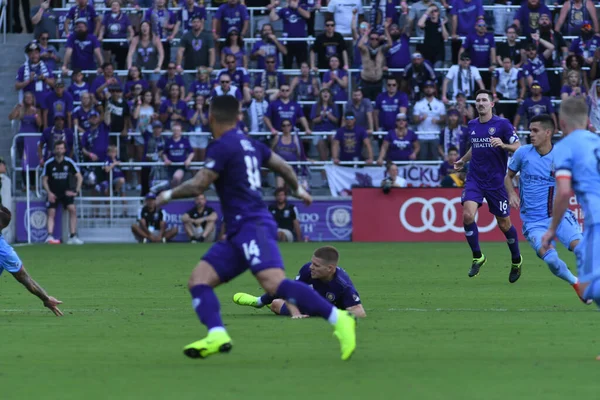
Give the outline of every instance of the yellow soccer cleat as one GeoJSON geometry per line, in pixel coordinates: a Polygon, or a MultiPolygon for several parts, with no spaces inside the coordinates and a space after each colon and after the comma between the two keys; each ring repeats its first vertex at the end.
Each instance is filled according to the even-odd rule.
{"type": "Polygon", "coordinates": [[[350,359],[356,348],[356,317],[352,314],[346,311],[338,310],[338,320],[334,327],[334,336],[336,336],[340,343],[341,349],[341,358],[343,361],[350,359]]]}
{"type": "Polygon", "coordinates": [[[228,334],[224,330],[219,332],[214,332],[210,334],[205,338],[190,344],[184,347],[184,354],[191,358],[205,358],[212,354],[221,353],[228,353],[232,348],[232,341],[228,334]]]}
{"type": "Polygon", "coordinates": [[[233,297],[233,302],[239,305],[246,306],[251,306],[256,308],[260,308],[262,307],[258,305],[258,298],[255,296],[245,293],[236,293],[233,297]]]}

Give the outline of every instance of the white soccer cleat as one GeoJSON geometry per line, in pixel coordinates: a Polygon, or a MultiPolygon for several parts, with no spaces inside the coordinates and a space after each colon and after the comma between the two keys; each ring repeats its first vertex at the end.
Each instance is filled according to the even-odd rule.
{"type": "Polygon", "coordinates": [[[46,243],[49,244],[60,244],[60,240],[56,239],[51,235],[48,235],[47,240],[46,238],[46,243]]]}
{"type": "Polygon", "coordinates": [[[68,245],[83,245],[84,243],[83,241],[76,236],[69,238],[67,242],[68,245]]]}

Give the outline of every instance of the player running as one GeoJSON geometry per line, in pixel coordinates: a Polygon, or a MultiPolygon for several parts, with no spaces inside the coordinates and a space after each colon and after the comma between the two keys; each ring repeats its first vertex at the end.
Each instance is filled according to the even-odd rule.
{"type": "Polygon", "coordinates": [[[233,96],[226,95],[213,97],[209,111],[209,122],[215,140],[208,146],[205,165],[192,179],[175,188],[160,194],[157,201],[160,205],[174,199],[194,197],[205,192],[213,182],[220,199],[225,221],[227,239],[214,244],[192,272],[188,285],[193,300],[192,305],[200,320],[208,329],[207,337],[184,347],[184,353],[190,358],[203,358],[219,352],[229,352],[232,347],[232,341],[225,329],[221,318],[219,302],[213,289],[250,269],[265,291],[274,297],[286,299],[308,314],[321,316],[334,326],[334,335],[340,340],[342,361],[349,359],[356,348],[355,318],[351,313],[339,310],[304,283],[290,280],[285,277],[281,255],[277,246],[277,227],[262,198],[261,187],[261,167],[266,167],[282,176],[295,195],[309,205],[312,201],[311,196],[300,186],[292,168],[281,158],[264,145],[237,133],[239,103],[233,96]]]}
{"type": "MultiPolygon", "coordinates": [[[[571,272],[564,261],[560,259],[555,248],[544,249],[540,240],[550,224],[556,183],[554,175],[554,154],[552,139],[555,125],[550,115],[542,114],[532,118],[529,124],[531,144],[520,147],[514,154],[509,163],[505,183],[511,207],[520,208],[521,219],[523,223],[523,233],[538,256],[546,263],[553,274],[569,283],[581,298],[578,280],[571,272]],[[512,181],[520,171],[520,190],[518,196],[515,190],[512,181]]],[[[578,244],[582,237],[578,223],[573,213],[569,210],[564,216],[558,227],[557,236],[560,242],[572,252],[578,244]]]]}
{"type": "MultiPolygon", "coordinates": [[[[48,308],[57,316],[63,316],[62,312],[58,307],[62,302],[53,297],[48,295],[45,291],[28,273],[15,251],[0,233],[0,276],[4,270],[11,273],[15,279],[21,283],[27,290],[42,300],[44,306],[48,308]]],[[[11,212],[5,206],[0,206],[0,232],[9,225],[11,218],[11,212]]]]}
{"type": "Polygon", "coordinates": [[[455,169],[460,170],[470,161],[465,186],[462,194],[463,214],[463,223],[467,241],[472,251],[473,257],[472,263],[468,276],[473,277],[478,275],[481,267],[487,262],[487,258],[481,252],[475,216],[484,199],[488,202],[489,211],[494,215],[498,223],[499,227],[506,237],[512,260],[509,278],[509,282],[514,283],[519,279],[523,260],[519,250],[518,237],[517,231],[510,221],[510,212],[506,190],[504,186],[504,177],[506,173],[508,153],[516,151],[520,145],[515,129],[507,119],[492,115],[494,106],[492,92],[485,90],[479,90],[476,95],[476,105],[479,117],[468,122],[469,139],[471,147],[467,153],[454,164],[455,169]]]}
{"type": "MultiPolygon", "coordinates": [[[[338,266],[339,252],[334,247],[326,246],[315,250],[310,262],[306,263],[300,270],[295,280],[311,285],[316,292],[340,309],[344,309],[359,317],[366,317],[366,313],[361,303],[359,295],[346,271],[338,266]]],[[[266,293],[259,297],[244,293],[236,293],[232,299],[237,305],[250,306],[257,308],[268,306],[273,313],[280,315],[289,315],[293,318],[302,318],[311,316],[302,313],[297,307],[283,300],[274,297],[266,293]]]]}
{"type": "Polygon", "coordinates": [[[559,124],[564,136],[555,146],[553,153],[556,170],[556,195],[554,203],[552,221],[547,231],[542,238],[542,247],[548,250],[560,230],[560,226],[568,206],[573,189],[584,214],[583,240],[574,250],[576,256],[581,290],[585,300],[590,299],[600,306],[600,257],[595,253],[600,247],[600,137],[586,130],[588,121],[588,106],[584,98],[578,97],[569,97],[562,102],[559,113],[559,124]]]}

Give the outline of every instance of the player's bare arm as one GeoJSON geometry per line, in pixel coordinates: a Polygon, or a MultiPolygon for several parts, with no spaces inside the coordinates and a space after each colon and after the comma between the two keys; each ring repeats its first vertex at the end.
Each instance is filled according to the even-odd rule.
{"type": "Polygon", "coordinates": [[[520,199],[517,194],[513,184],[513,180],[518,173],[509,169],[505,177],[504,182],[509,198],[509,203],[511,207],[518,209],[520,206],[520,199]]]}
{"type": "Polygon", "coordinates": [[[302,200],[306,205],[310,205],[312,202],[312,197],[299,185],[297,177],[292,167],[284,161],[281,157],[274,153],[272,153],[267,163],[267,167],[272,171],[278,173],[284,180],[292,190],[292,195],[302,200]]]}
{"type": "Polygon", "coordinates": [[[38,297],[43,302],[45,307],[49,308],[56,316],[62,316],[63,314],[61,310],[57,306],[62,303],[62,302],[48,295],[44,289],[30,276],[23,265],[20,270],[13,274],[14,278],[18,281],[31,293],[38,297]]]}
{"type": "Polygon", "coordinates": [[[520,147],[520,142],[516,141],[513,143],[508,144],[503,142],[502,139],[494,137],[495,138],[491,138],[490,143],[493,147],[499,147],[506,151],[515,153],[514,152],[520,147]]]}
{"type": "Polygon", "coordinates": [[[362,304],[359,304],[346,308],[346,311],[348,311],[355,315],[358,318],[364,318],[366,317],[366,313],[362,304]]]}
{"type": "Polygon", "coordinates": [[[210,186],[213,182],[217,180],[219,175],[215,172],[207,168],[203,168],[191,179],[183,183],[175,188],[161,193],[157,198],[157,205],[165,204],[171,200],[185,198],[192,198],[204,193],[210,186]]]}
{"type": "Polygon", "coordinates": [[[556,230],[568,208],[569,202],[572,192],[571,178],[568,171],[562,171],[558,170],[556,174],[556,193],[554,201],[552,221],[547,231],[542,238],[542,244],[545,249],[549,248],[556,234],[556,230]]]}

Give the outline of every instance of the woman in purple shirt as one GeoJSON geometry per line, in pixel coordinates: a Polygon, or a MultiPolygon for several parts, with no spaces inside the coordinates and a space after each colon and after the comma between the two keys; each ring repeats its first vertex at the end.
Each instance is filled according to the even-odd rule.
{"type": "Polygon", "coordinates": [[[182,137],[182,126],[178,123],[174,123],[171,128],[172,130],[172,136],[166,140],[163,155],[162,154],[164,164],[168,169],[168,174],[171,179],[172,187],[179,185],[183,179],[186,169],[188,169],[194,157],[194,153],[187,137],[182,137]],[[184,163],[184,166],[173,166],[172,163],[184,163]]]}
{"type": "Polygon", "coordinates": [[[562,86],[561,93],[561,100],[564,100],[572,96],[587,96],[587,91],[585,87],[581,85],[581,76],[580,71],[572,70],[568,72],[566,84],[562,86]]]}
{"type": "Polygon", "coordinates": [[[40,59],[45,63],[48,70],[53,71],[57,71],[57,63],[60,62],[60,58],[57,53],[55,46],[49,43],[50,34],[47,32],[43,32],[38,36],[38,40],[40,55],[40,59]]]}
{"type": "Polygon", "coordinates": [[[94,111],[93,104],[93,98],[91,93],[87,92],[81,94],[81,104],[74,109],[72,117],[75,128],[77,132],[81,133],[90,129],[89,114],[94,111]]]}
{"type": "Polygon", "coordinates": [[[320,93],[319,100],[312,106],[311,115],[311,120],[313,124],[313,132],[325,132],[334,131],[338,128],[339,118],[337,108],[333,102],[331,93],[329,89],[323,88],[320,93]]]}
{"type": "MultiPolygon", "coordinates": [[[[292,129],[293,129],[291,121],[288,118],[281,121],[281,127],[282,135],[273,137],[271,144],[271,149],[286,161],[289,162],[305,161],[306,159],[303,151],[303,147],[297,135],[293,134],[292,129]]],[[[282,177],[276,175],[276,187],[284,187],[284,181],[282,177]]],[[[298,175],[301,175],[302,170],[301,166],[295,165],[293,167],[298,175]]]]}
{"type": "Polygon", "coordinates": [[[383,165],[385,160],[394,161],[406,161],[415,160],[420,150],[420,146],[417,135],[411,130],[407,129],[407,116],[401,113],[396,116],[396,128],[389,131],[383,142],[379,157],[377,161],[378,165],[383,165]]]}
{"type": "Polygon", "coordinates": [[[236,62],[236,67],[247,68],[248,66],[248,58],[244,49],[244,46],[242,38],[239,34],[238,28],[232,27],[229,31],[223,47],[221,51],[221,66],[226,69],[230,67],[226,63],[226,55],[234,55],[236,62]]]}
{"type": "Polygon", "coordinates": [[[332,56],[329,61],[330,69],[324,73],[322,84],[323,88],[326,88],[330,90],[333,96],[334,101],[339,101],[348,102],[348,96],[346,90],[348,86],[348,75],[346,71],[340,68],[340,62],[337,56],[332,56]]]}
{"type": "Polygon", "coordinates": [[[157,88],[161,91],[161,100],[169,96],[170,93],[169,88],[173,85],[179,86],[180,92],[180,98],[183,99],[185,98],[185,84],[182,76],[177,74],[176,69],[176,64],[169,61],[166,74],[162,75],[157,84],[157,88]]]}
{"type": "Polygon", "coordinates": [[[212,89],[207,67],[203,66],[199,66],[197,72],[197,76],[195,81],[191,83],[190,87],[188,89],[187,96],[185,100],[188,103],[192,101],[194,97],[200,95],[204,97],[204,98],[208,98],[212,89]]]}
{"type": "Polygon", "coordinates": [[[184,101],[180,99],[180,87],[176,84],[172,84],[169,88],[170,95],[168,99],[164,100],[160,106],[159,113],[160,120],[167,129],[175,122],[182,124],[185,124],[187,120],[187,105],[184,101]]]}
{"type": "Polygon", "coordinates": [[[127,81],[125,85],[124,95],[126,99],[130,99],[134,97],[133,94],[134,88],[139,87],[136,92],[139,94],[144,90],[148,90],[150,87],[146,80],[142,79],[140,69],[136,66],[132,66],[129,70],[127,77],[127,81]]]}
{"type": "Polygon", "coordinates": [[[127,41],[116,42],[108,41],[103,43],[104,56],[106,60],[110,60],[114,54],[117,68],[121,70],[126,69],[126,64],[128,52],[128,44],[134,35],[134,31],[130,21],[126,13],[121,12],[121,6],[119,0],[112,0],[110,6],[111,10],[105,12],[100,29],[98,38],[101,43],[104,38],[109,39],[127,39],[127,41]]]}
{"type": "MultiPolygon", "coordinates": [[[[19,133],[40,133],[42,121],[41,112],[36,106],[34,93],[30,92],[25,92],[23,96],[23,102],[15,105],[9,116],[9,120],[20,120],[20,126],[19,133]]],[[[22,159],[24,168],[26,162],[30,167],[30,183],[32,186],[35,178],[35,169],[39,164],[37,152],[37,145],[39,138],[38,136],[22,136],[17,138],[16,143],[18,156],[22,159]],[[28,157],[23,157],[25,153],[28,157]]],[[[22,181],[24,186],[26,181],[25,176],[25,171],[22,171],[22,181]]]]}

